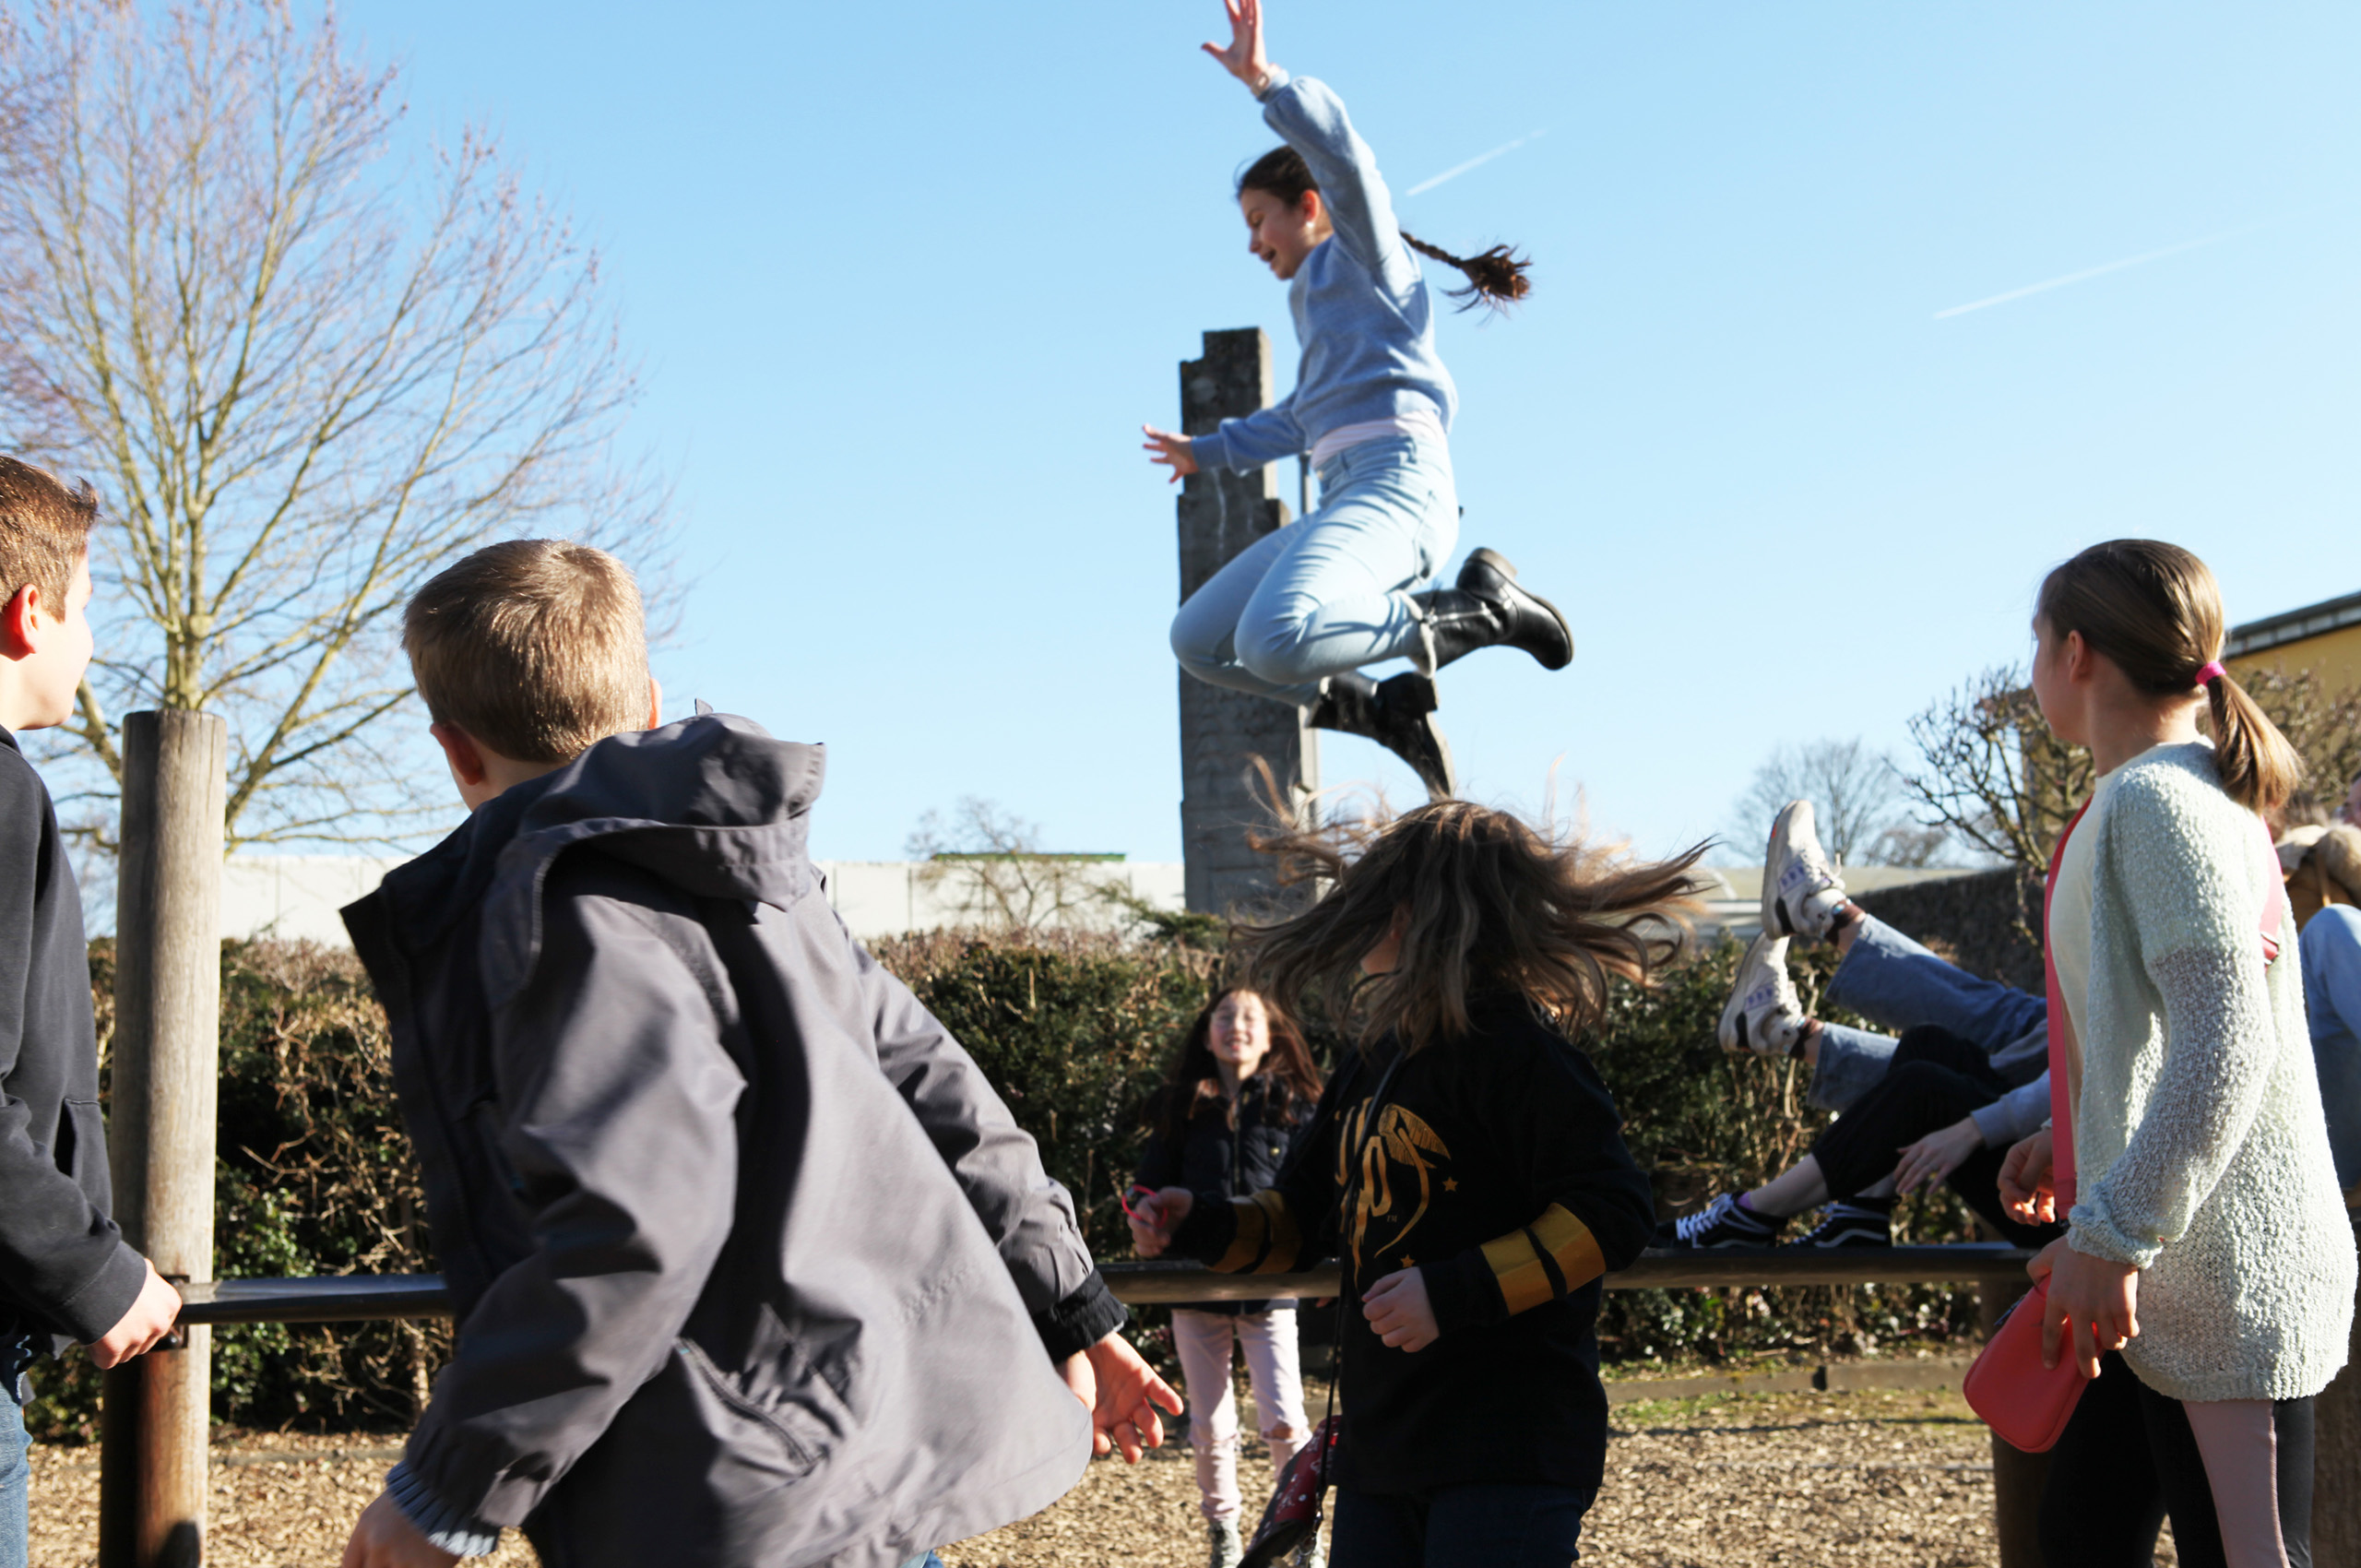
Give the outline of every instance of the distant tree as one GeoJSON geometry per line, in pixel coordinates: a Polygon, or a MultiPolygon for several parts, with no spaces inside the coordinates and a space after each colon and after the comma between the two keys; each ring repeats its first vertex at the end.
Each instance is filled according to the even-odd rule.
{"type": "Polygon", "coordinates": [[[2283,814],[2287,825],[2325,822],[2333,816],[2361,769],[2361,692],[2349,688],[2331,692],[2314,671],[2265,666],[2238,671],[2236,680],[2286,737],[2305,762],[2305,777],[2283,814]]]}
{"type": "Polygon", "coordinates": [[[611,460],[618,427],[637,395],[591,253],[479,132],[406,158],[394,138],[403,110],[396,70],[362,65],[347,48],[333,13],[301,23],[286,0],[187,0],[170,7],[109,0],[37,0],[0,15],[0,97],[9,131],[0,196],[0,423],[13,447],[95,480],[108,508],[95,554],[100,654],[65,740],[81,763],[82,827],[104,848],[121,773],[119,714],[136,706],[213,710],[230,721],[229,841],[379,839],[421,804],[411,756],[386,727],[411,701],[394,636],[400,608],[425,576],[492,538],[554,533],[617,547],[645,568],[660,562],[666,498],[635,467],[611,460]]]}
{"type": "Polygon", "coordinates": [[[1800,798],[1812,802],[1820,837],[1830,853],[1846,865],[1923,866],[1937,862],[1948,847],[1948,834],[1912,820],[1905,807],[1909,795],[1891,760],[1857,739],[1829,739],[1781,747],[1756,770],[1739,805],[1728,841],[1739,847],[1761,844],[1778,811],[1800,798]]]}
{"type": "Polygon", "coordinates": [[[947,815],[930,809],[906,842],[907,853],[926,864],[919,874],[924,885],[940,888],[970,924],[999,932],[1024,932],[1074,921],[1077,916],[1108,909],[1109,901],[1101,878],[1090,874],[1093,859],[1043,851],[1038,825],[1022,820],[991,801],[964,796],[947,815]]]}
{"type": "Polygon", "coordinates": [[[1931,705],[1909,721],[1909,731],[1920,753],[1920,766],[1903,776],[1903,784],[1924,815],[1975,852],[2015,867],[2035,879],[2045,873],[2050,850],[2070,817],[2089,794],[2094,776],[2088,751],[2058,741],[2048,728],[2022,671],[2013,665],[1989,668],[1931,705]]]}

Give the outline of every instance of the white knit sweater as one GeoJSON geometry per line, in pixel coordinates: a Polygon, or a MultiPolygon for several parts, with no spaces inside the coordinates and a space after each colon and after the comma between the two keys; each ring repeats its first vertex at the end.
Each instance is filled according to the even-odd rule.
{"type": "Polygon", "coordinates": [[[2144,1384],[2171,1397],[2198,1401],[2309,1396],[2323,1388],[2345,1361],[2355,1297],[2355,1249],[2333,1171],[2309,1040],[2292,916],[2282,911],[2283,956],[2265,971],[2260,958],[2263,898],[2285,899],[2256,817],[2222,792],[2210,744],[2160,746],[2122,766],[2099,825],[2082,1075],[2074,1127],[2079,1200],[2070,1215],[2070,1243],[2081,1252],[2139,1266],[2138,1335],[2124,1355],[2144,1384]]]}

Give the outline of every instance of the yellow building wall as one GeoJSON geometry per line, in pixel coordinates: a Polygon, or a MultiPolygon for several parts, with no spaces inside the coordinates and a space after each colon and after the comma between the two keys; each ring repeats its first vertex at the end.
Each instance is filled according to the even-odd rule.
{"type": "Polygon", "coordinates": [[[2324,691],[2331,693],[2361,687],[2361,624],[2330,631],[2276,647],[2256,654],[2234,658],[2227,661],[2234,674],[2255,667],[2274,667],[2292,671],[2310,670],[2319,679],[2324,691]]]}

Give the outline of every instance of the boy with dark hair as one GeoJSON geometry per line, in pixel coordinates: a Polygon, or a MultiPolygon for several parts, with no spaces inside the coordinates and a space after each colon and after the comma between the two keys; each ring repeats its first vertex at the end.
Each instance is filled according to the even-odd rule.
{"type": "Polygon", "coordinates": [[[1161,1442],[1155,1404],[1180,1405],[1114,1331],[1126,1316],[1092,1265],[1065,1194],[964,1050],[850,938],[828,906],[804,845],[824,754],[710,712],[661,728],[636,589],[620,562],[584,546],[528,540],[483,549],[430,581],[408,608],[404,644],[470,821],[345,914],[392,1024],[396,1084],[424,1166],[435,1243],[460,1318],[457,1348],[404,1455],[347,1546],[346,1568],[404,1568],[491,1551],[503,1526],[521,1526],[546,1564],[883,1567],[929,1562],[932,1547],[1033,1514],[1070,1488],[1091,1452],[1161,1442]]]}
{"type": "Polygon", "coordinates": [[[113,1220],[104,1128],[98,1103],[98,1070],[87,949],[78,893],[44,783],[18,749],[17,731],[55,726],[69,718],[94,644],[85,612],[91,591],[87,546],[98,503],[87,486],[71,491],[40,468],[0,457],[0,1568],[22,1568],[28,1556],[23,1372],[39,1352],[80,1340],[102,1368],[143,1353],[169,1331],[181,1308],[178,1293],[125,1242],[113,1220]]]}

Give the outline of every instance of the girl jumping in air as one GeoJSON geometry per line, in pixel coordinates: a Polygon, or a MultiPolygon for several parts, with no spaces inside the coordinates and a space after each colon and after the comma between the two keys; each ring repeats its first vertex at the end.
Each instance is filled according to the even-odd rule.
{"type": "Polygon", "coordinates": [[[2048,1470],[2040,1526],[2046,1561],[2091,1568],[2147,1563],[2167,1511],[2183,1564],[2306,1568],[2313,1467],[2313,1398],[2345,1361],[2355,1281],[2355,1245],[2334,1175],[2280,866],[2260,817],[2284,803],[2299,773],[2293,749],[2220,664],[2225,623],[2216,580],[2201,560],[2171,544],[2125,539],[2094,546],[2051,572],[2037,599],[2033,684],[2045,719],[2059,740],[2089,747],[2100,778],[2054,860],[2047,919],[2054,1124],[2012,1148],[2000,1174],[2001,1195],[2027,1220],[2050,1208],[2070,1229],[2030,1265],[2049,1284],[2046,1352],[2072,1359],[2088,1379],[2048,1470]],[[2197,731],[2201,710],[2211,714],[2212,742],[2197,731]]]}
{"type": "Polygon", "coordinates": [[[1610,975],[1640,979],[1672,956],[1695,853],[1661,864],[1617,861],[1495,811],[1453,800],[1426,805],[1381,828],[1287,829],[1268,841],[1287,884],[1325,889],[1312,908],[1280,923],[1241,931],[1233,945],[1258,992],[1285,1012],[1312,994],[1358,1037],[1330,1081],[1301,1146],[1269,1189],[1216,1202],[1175,1184],[1134,1205],[1133,1240],[1143,1256],[1177,1252],[1230,1272],[1282,1272],[1337,1255],[1348,1301],[1340,1348],[1341,1443],[1332,1452],[1335,1568],[1561,1568],[1575,1557],[1581,1522],[1601,1481],[1608,1423],[1596,1332],[1602,1276],[1645,1247],[1655,1223],[1651,1185],[1624,1147],[1613,1098],[1575,1040],[1602,1021],[1610,975]]]}
{"type": "Polygon", "coordinates": [[[1464,260],[1401,232],[1372,151],[1356,134],[1338,98],[1316,79],[1293,77],[1265,59],[1259,0],[1224,0],[1234,35],[1228,47],[1203,46],[1264,103],[1264,119],[1287,143],[1253,162],[1236,185],[1252,253],[1286,282],[1302,353],[1295,390],[1278,404],[1195,437],[1145,427],[1150,457],[1180,478],[1214,467],[1247,472],[1286,457],[1306,456],[1320,478],[1320,505],[1295,526],[1275,531],[1241,552],[1183,604],[1170,629],[1175,657],[1197,679],[1306,707],[1311,725],[1369,737],[1405,759],[1437,800],[1456,790],[1448,748],[1435,719],[1434,671],[1482,647],[1515,646],[1553,671],[1572,662],[1574,643],[1562,614],[1517,585],[1514,566],[1490,549],[1471,553],[1453,588],[1411,592],[1446,562],[1457,540],[1458,511],[1446,439],[1458,398],[1434,342],[1433,305],[1416,256],[1421,254],[1461,269],[1469,281],[1454,297],[1496,303],[1525,296],[1525,265],[1502,245],[1464,260]],[[1361,666],[1408,657],[1417,668],[1380,684],[1359,672],[1361,666]]]}

